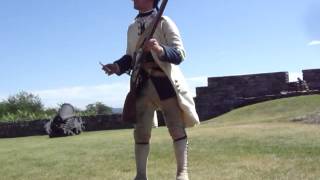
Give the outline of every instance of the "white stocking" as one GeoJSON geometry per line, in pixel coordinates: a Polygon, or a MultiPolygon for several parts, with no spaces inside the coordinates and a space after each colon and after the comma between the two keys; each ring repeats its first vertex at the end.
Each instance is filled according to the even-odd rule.
{"type": "Polygon", "coordinates": [[[186,138],[174,142],[174,147],[176,159],[177,165],[177,176],[176,180],[189,180],[188,176],[187,165],[188,147],[188,143],[187,138],[186,138]]]}
{"type": "Polygon", "coordinates": [[[149,144],[135,144],[135,152],[136,168],[137,174],[134,180],[147,180],[147,164],[149,152],[149,144]]]}

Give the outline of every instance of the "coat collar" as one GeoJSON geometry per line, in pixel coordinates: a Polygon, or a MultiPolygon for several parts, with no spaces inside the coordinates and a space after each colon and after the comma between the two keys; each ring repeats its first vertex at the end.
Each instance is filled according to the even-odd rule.
{"type": "Polygon", "coordinates": [[[140,13],[135,17],[137,18],[146,17],[152,15],[152,14],[157,12],[157,10],[156,9],[152,9],[152,10],[146,12],[140,13]]]}

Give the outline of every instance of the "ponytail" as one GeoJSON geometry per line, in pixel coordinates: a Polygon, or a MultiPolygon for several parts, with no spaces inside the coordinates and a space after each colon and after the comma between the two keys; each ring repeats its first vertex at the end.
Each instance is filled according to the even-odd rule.
{"type": "Polygon", "coordinates": [[[158,4],[160,0],[154,0],[154,3],[153,8],[155,8],[155,9],[159,10],[158,4]]]}

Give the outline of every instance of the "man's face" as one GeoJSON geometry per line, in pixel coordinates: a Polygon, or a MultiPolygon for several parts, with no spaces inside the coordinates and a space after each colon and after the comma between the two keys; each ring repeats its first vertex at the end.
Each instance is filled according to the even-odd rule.
{"type": "Polygon", "coordinates": [[[141,11],[145,11],[149,10],[153,8],[153,1],[155,0],[133,0],[134,4],[134,8],[137,10],[141,11]]]}

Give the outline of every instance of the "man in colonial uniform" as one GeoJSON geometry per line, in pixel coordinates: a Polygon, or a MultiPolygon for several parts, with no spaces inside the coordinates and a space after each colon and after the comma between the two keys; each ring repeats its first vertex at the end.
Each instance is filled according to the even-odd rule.
{"type": "MultiPolygon", "coordinates": [[[[187,161],[187,154],[188,142],[185,127],[192,127],[200,123],[195,108],[194,102],[186,83],[183,75],[178,66],[185,59],[185,52],[178,28],[175,24],[169,17],[163,16],[157,27],[152,39],[147,41],[143,50],[147,53],[146,59],[142,65],[141,75],[144,79],[136,102],[137,120],[134,126],[135,154],[137,172],[135,180],[147,180],[147,164],[149,152],[149,144],[151,136],[151,131],[155,116],[156,110],[161,110],[163,114],[167,128],[172,138],[175,154],[177,166],[177,180],[188,180],[187,161]]],[[[108,75],[115,74],[120,75],[133,69],[134,64],[133,61],[136,49],[136,45],[140,37],[156,15],[157,13],[159,0],[133,0],[135,9],[139,11],[139,13],[132,24],[128,27],[127,42],[127,49],[126,53],[123,57],[111,64],[104,65],[103,69],[108,75]]]]}

